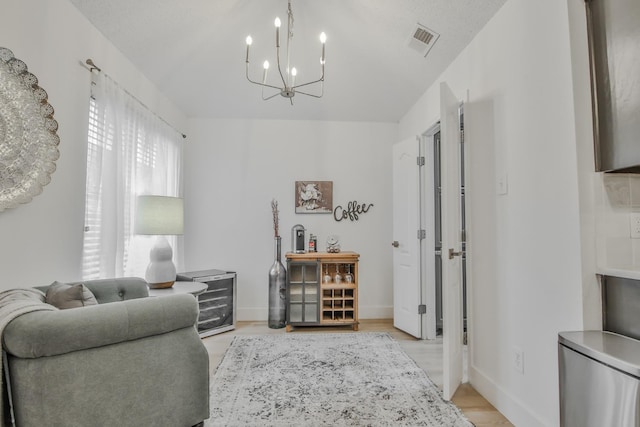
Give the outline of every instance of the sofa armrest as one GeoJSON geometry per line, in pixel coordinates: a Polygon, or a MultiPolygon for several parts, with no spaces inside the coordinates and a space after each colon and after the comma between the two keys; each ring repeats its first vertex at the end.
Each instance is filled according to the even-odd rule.
{"type": "Polygon", "coordinates": [[[57,355],[75,351],[99,347],[161,334],[188,327],[194,327],[198,317],[198,305],[194,296],[189,294],[179,294],[170,296],[141,298],[118,302],[57,311],[39,311],[27,313],[16,318],[7,325],[3,334],[3,346],[8,353],[21,358],[34,358],[57,355]]]}

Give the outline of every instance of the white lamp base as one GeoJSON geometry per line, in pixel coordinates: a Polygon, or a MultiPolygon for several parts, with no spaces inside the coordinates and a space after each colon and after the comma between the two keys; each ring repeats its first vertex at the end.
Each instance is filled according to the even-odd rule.
{"type": "Polygon", "coordinates": [[[172,260],[173,254],[172,248],[165,236],[158,236],[154,246],[150,252],[150,262],[146,270],[145,278],[150,288],[158,289],[159,288],[168,288],[172,286],[176,278],[176,268],[172,260]]]}

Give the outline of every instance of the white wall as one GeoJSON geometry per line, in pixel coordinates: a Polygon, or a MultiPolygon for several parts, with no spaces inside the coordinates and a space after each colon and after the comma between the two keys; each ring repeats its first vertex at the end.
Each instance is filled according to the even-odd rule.
{"type": "Polygon", "coordinates": [[[185,153],[185,267],[190,271],[215,268],[236,271],[238,275],[238,315],[241,320],[267,320],[268,271],[273,261],[273,233],[270,201],[275,198],[279,203],[283,261],[285,252],[291,250],[291,227],[296,224],[304,225],[308,233],[317,234],[319,250],[326,250],[326,237],[330,234],[340,235],[342,249],[361,253],[359,275],[359,313],[361,318],[392,318],[391,211],[391,146],[397,139],[397,124],[303,121],[194,119],[190,121],[188,142],[185,153]],[[344,207],[351,200],[375,205],[357,221],[344,220],[337,223],[330,214],[294,214],[294,184],[296,180],[316,180],[333,181],[333,203],[344,207]]]}
{"type": "MultiPolygon", "coordinates": [[[[580,194],[578,183],[578,168],[568,10],[567,3],[554,0],[510,0],[441,76],[466,105],[465,111],[468,170],[468,213],[470,256],[470,361],[469,372],[471,383],[517,426],[558,425],[557,336],[558,331],[581,329],[583,324],[580,194]],[[524,375],[513,369],[513,347],[524,350],[524,375]],[[508,194],[497,195],[496,181],[505,175],[508,179],[508,194]]],[[[430,88],[400,122],[400,139],[423,131],[438,118],[439,81],[430,88]]]]}
{"type": "Polygon", "coordinates": [[[123,86],[176,126],[185,128],[186,118],[168,103],[164,97],[66,0],[22,0],[3,2],[0,30],[0,45],[13,51],[14,55],[26,63],[30,71],[38,77],[40,86],[48,92],[50,104],[55,108],[54,118],[59,122],[60,158],[50,184],[30,203],[0,213],[0,270],[2,274],[0,289],[46,284],[56,280],[80,280],[84,213],[84,199],[88,103],[90,84],[90,73],[81,64],[89,57],[123,86]]]}

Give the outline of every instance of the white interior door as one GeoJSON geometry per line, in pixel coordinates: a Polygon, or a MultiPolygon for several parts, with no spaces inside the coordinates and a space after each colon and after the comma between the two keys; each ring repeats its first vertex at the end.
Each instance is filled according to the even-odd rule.
{"type": "Polygon", "coordinates": [[[417,161],[419,154],[419,142],[415,137],[393,145],[393,267],[394,326],[420,339],[422,333],[421,316],[418,308],[421,303],[420,260],[420,240],[417,233],[420,227],[420,200],[419,169],[417,161]]]}
{"type": "Polygon", "coordinates": [[[442,137],[441,154],[442,178],[442,254],[443,265],[442,272],[443,306],[443,396],[446,400],[451,398],[462,381],[463,371],[463,321],[462,298],[462,265],[460,185],[460,127],[459,112],[460,104],[447,84],[443,82],[440,86],[441,96],[441,133],[442,137]]]}

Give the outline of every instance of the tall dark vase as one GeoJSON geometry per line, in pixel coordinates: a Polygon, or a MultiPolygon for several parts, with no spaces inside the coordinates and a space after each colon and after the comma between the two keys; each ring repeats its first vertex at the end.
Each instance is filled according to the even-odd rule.
{"type": "Polygon", "coordinates": [[[274,238],[275,254],[275,260],[269,271],[269,303],[268,326],[271,328],[281,328],[285,327],[286,321],[286,270],[281,261],[281,239],[279,236],[274,238]]]}

